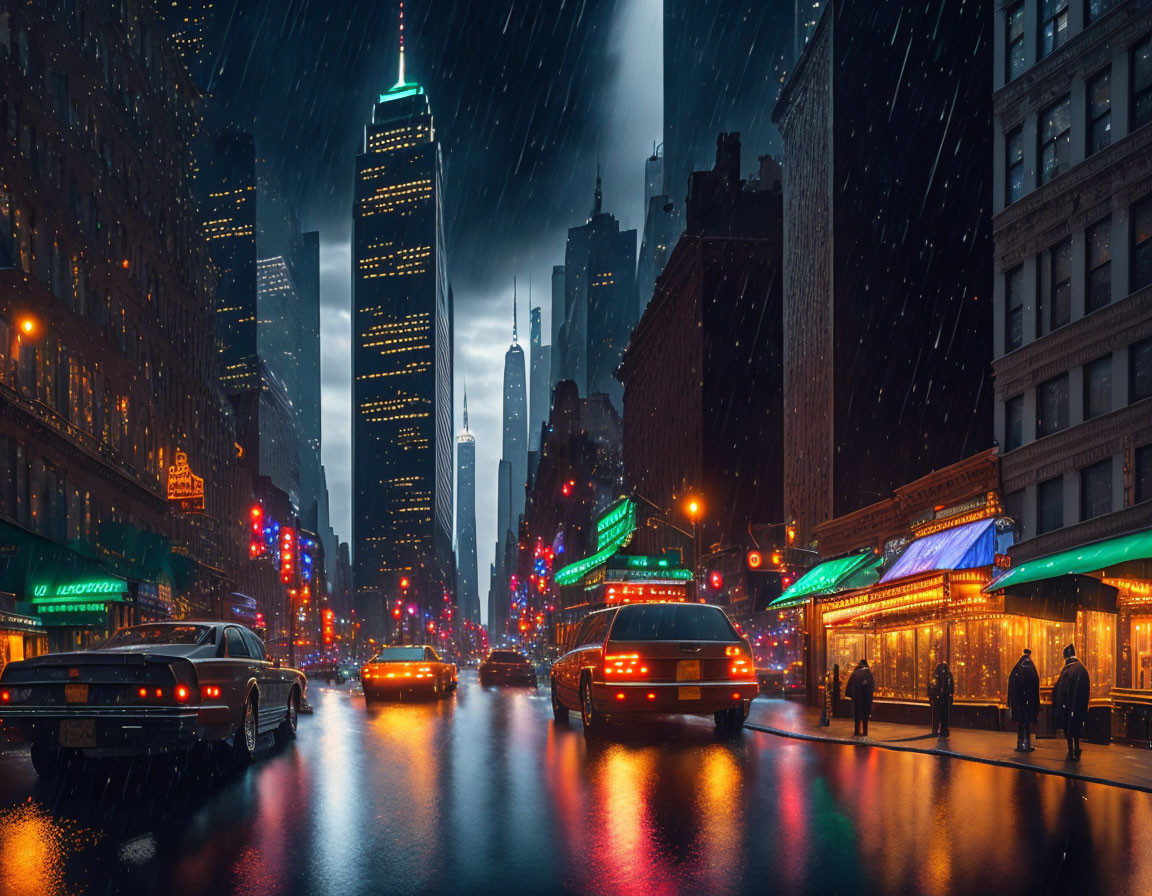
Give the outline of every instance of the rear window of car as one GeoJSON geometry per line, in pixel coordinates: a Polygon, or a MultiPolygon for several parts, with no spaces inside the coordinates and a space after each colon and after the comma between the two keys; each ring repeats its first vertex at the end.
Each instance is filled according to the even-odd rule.
{"type": "Polygon", "coordinates": [[[425,652],[423,647],[394,647],[382,649],[370,662],[384,663],[393,662],[420,662],[425,660],[425,652]]]}
{"type": "Polygon", "coordinates": [[[210,626],[196,625],[162,624],[135,626],[118,631],[96,649],[103,649],[145,645],[195,645],[204,641],[211,630],[210,626]]]}
{"type": "Polygon", "coordinates": [[[617,613],[609,638],[614,641],[738,641],[739,637],[722,610],[714,607],[685,604],[649,604],[624,607],[617,613]]]}
{"type": "Polygon", "coordinates": [[[493,651],[490,655],[489,659],[493,662],[506,663],[527,663],[526,658],[514,651],[493,651]]]}

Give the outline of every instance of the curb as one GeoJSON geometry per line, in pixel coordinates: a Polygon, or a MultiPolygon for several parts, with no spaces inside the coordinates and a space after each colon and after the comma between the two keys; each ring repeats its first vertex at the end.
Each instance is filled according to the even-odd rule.
{"type": "Polygon", "coordinates": [[[1124,783],[1111,779],[1016,762],[1009,760],[975,756],[937,748],[907,746],[883,741],[863,740],[809,734],[764,726],[746,722],[744,728],[785,738],[842,745],[874,747],[899,752],[915,753],[974,762],[1049,775],[1152,794],[1152,786],[1135,783],[1124,783]]]}

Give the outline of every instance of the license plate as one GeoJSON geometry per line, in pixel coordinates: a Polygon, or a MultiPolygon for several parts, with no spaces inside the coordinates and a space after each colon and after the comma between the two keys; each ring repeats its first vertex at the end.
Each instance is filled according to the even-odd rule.
{"type": "Polygon", "coordinates": [[[89,694],[89,684],[65,684],[65,701],[70,704],[87,703],[89,694]]]}
{"type": "Polygon", "coordinates": [[[676,678],[677,681],[696,681],[700,679],[700,660],[682,660],[677,663],[676,678]]]}
{"type": "Polygon", "coordinates": [[[95,727],[95,719],[65,719],[60,722],[58,738],[61,746],[67,748],[82,748],[96,746],[95,727]]]}
{"type": "Polygon", "coordinates": [[[678,687],[678,700],[701,700],[701,689],[698,687],[678,687]]]}

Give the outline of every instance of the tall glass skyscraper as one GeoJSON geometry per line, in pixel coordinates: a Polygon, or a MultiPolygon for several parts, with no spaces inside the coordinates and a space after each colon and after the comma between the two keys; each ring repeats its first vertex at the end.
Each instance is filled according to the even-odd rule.
{"type": "Polygon", "coordinates": [[[452,298],[447,279],[442,206],[442,163],[429,102],[422,85],[405,80],[402,33],[399,81],[377,99],[356,166],[353,243],[353,496],[354,582],[362,615],[378,634],[382,628],[382,602],[400,597],[400,579],[409,580],[406,598],[425,608],[440,607],[444,589],[453,590],[455,578],[451,536],[453,508],[452,298]]]}
{"type": "Polygon", "coordinates": [[[461,621],[480,624],[480,607],[478,587],[476,516],[475,439],[468,426],[467,393],[465,389],[463,412],[463,428],[456,438],[457,462],[456,507],[457,559],[457,602],[461,621]]]}

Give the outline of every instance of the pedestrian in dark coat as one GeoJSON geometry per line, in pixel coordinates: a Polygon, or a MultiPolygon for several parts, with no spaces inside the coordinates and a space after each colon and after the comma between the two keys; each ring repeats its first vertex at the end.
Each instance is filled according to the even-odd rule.
{"type": "Polygon", "coordinates": [[[875,684],[873,676],[866,660],[862,659],[849,678],[844,694],[853,702],[854,723],[855,725],[854,736],[868,736],[868,723],[871,712],[873,695],[875,684]]]}
{"type": "Polygon", "coordinates": [[[1052,704],[1057,726],[1064,730],[1068,747],[1067,760],[1079,760],[1081,752],[1080,745],[1080,735],[1087,716],[1090,692],[1090,681],[1088,672],[1076,656],[1074,646],[1070,644],[1063,651],[1065,663],[1054,688],[1052,704]]]}
{"type": "Polygon", "coordinates": [[[1008,684],[1008,704],[1012,717],[1018,724],[1018,737],[1017,752],[1030,752],[1034,750],[1031,744],[1031,726],[1038,721],[1040,684],[1038,672],[1031,658],[1031,649],[1025,649],[1022,656],[1010,673],[1008,684]]]}
{"type": "Polygon", "coordinates": [[[950,716],[954,695],[954,679],[947,664],[942,661],[931,674],[928,691],[932,714],[932,734],[947,738],[950,733],[949,728],[950,716]]]}

